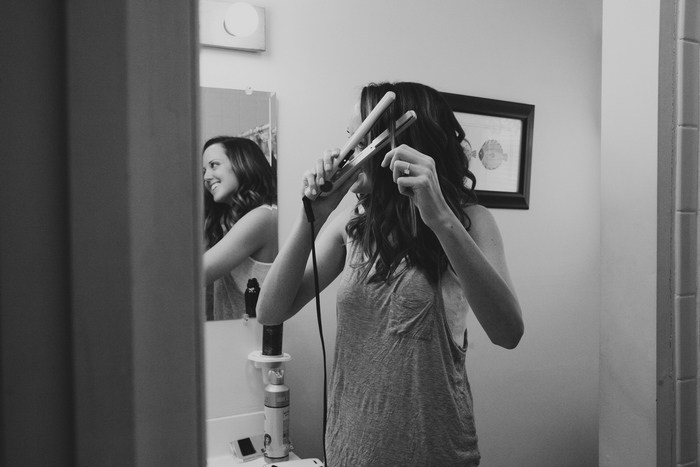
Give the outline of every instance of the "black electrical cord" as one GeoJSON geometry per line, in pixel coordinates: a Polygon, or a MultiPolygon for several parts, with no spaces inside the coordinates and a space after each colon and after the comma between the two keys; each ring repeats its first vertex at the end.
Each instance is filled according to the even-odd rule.
{"type": "Polygon", "coordinates": [[[318,326],[323,358],[323,436],[322,440],[323,446],[323,459],[324,467],[328,467],[327,461],[325,436],[327,425],[327,371],[326,354],[322,323],[320,300],[320,290],[315,245],[315,232],[314,225],[315,217],[311,205],[311,200],[304,196],[302,199],[307,219],[309,223],[310,227],[312,246],[312,260],[314,275],[314,280],[316,303],[316,309],[318,326]]]}

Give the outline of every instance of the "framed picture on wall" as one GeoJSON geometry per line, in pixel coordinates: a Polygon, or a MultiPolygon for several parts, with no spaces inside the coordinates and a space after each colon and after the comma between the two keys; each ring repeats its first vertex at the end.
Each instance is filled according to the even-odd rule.
{"type": "Polygon", "coordinates": [[[463,144],[470,169],[476,177],[477,182],[475,188],[480,203],[488,208],[529,209],[529,196],[533,130],[534,124],[534,105],[447,93],[442,93],[465,132],[466,139],[463,144]]]}

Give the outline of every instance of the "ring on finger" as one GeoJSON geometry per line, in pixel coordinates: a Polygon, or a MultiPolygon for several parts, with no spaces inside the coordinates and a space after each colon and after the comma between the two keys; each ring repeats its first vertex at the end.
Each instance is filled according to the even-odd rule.
{"type": "Polygon", "coordinates": [[[405,168],[403,172],[404,176],[410,176],[410,164],[409,162],[406,168],[405,168]]]}

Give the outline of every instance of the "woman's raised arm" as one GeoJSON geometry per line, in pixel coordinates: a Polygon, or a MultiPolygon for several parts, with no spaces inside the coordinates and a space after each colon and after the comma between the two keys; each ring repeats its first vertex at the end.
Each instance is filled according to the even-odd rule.
{"type": "MultiPolygon", "coordinates": [[[[312,262],[310,256],[313,241],[309,224],[302,208],[288,239],[275,260],[266,277],[257,306],[258,321],[265,326],[278,324],[290,318],[315,296],[315,288],[312,262]]],[[[350,211],[338,214],[316,238],[316,252],[319,275],[319,286],[321,291],[336,278],[343,268],[345,259],[344,230],[350,211]]],[[[317,220],[314,226],[317,231],[323,223],[317,220]]]]}
{"type": "MultiPolygon", "coordinates": [[[[261,206],[252,210],[238,220],[220,241],[204,253],[203,260],[203,268],[206,284],[208,285],[233,270],[248,257],[265,248],[269,249],[275,253],[277,249],[277,210],[261,206]]],[[[269,262],[271,262],[275,255],[271,253],[269,262]]]]}

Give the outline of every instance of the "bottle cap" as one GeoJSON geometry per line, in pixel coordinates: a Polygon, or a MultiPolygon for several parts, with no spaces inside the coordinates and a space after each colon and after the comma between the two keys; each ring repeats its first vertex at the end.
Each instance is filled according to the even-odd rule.
{"type": "Polygon", "coordinates": [[[270,384],[277,385],[282,385],[284,382],[284,370],[280,369],[271,369],[268,373],[268,380],[270,384]]]}

